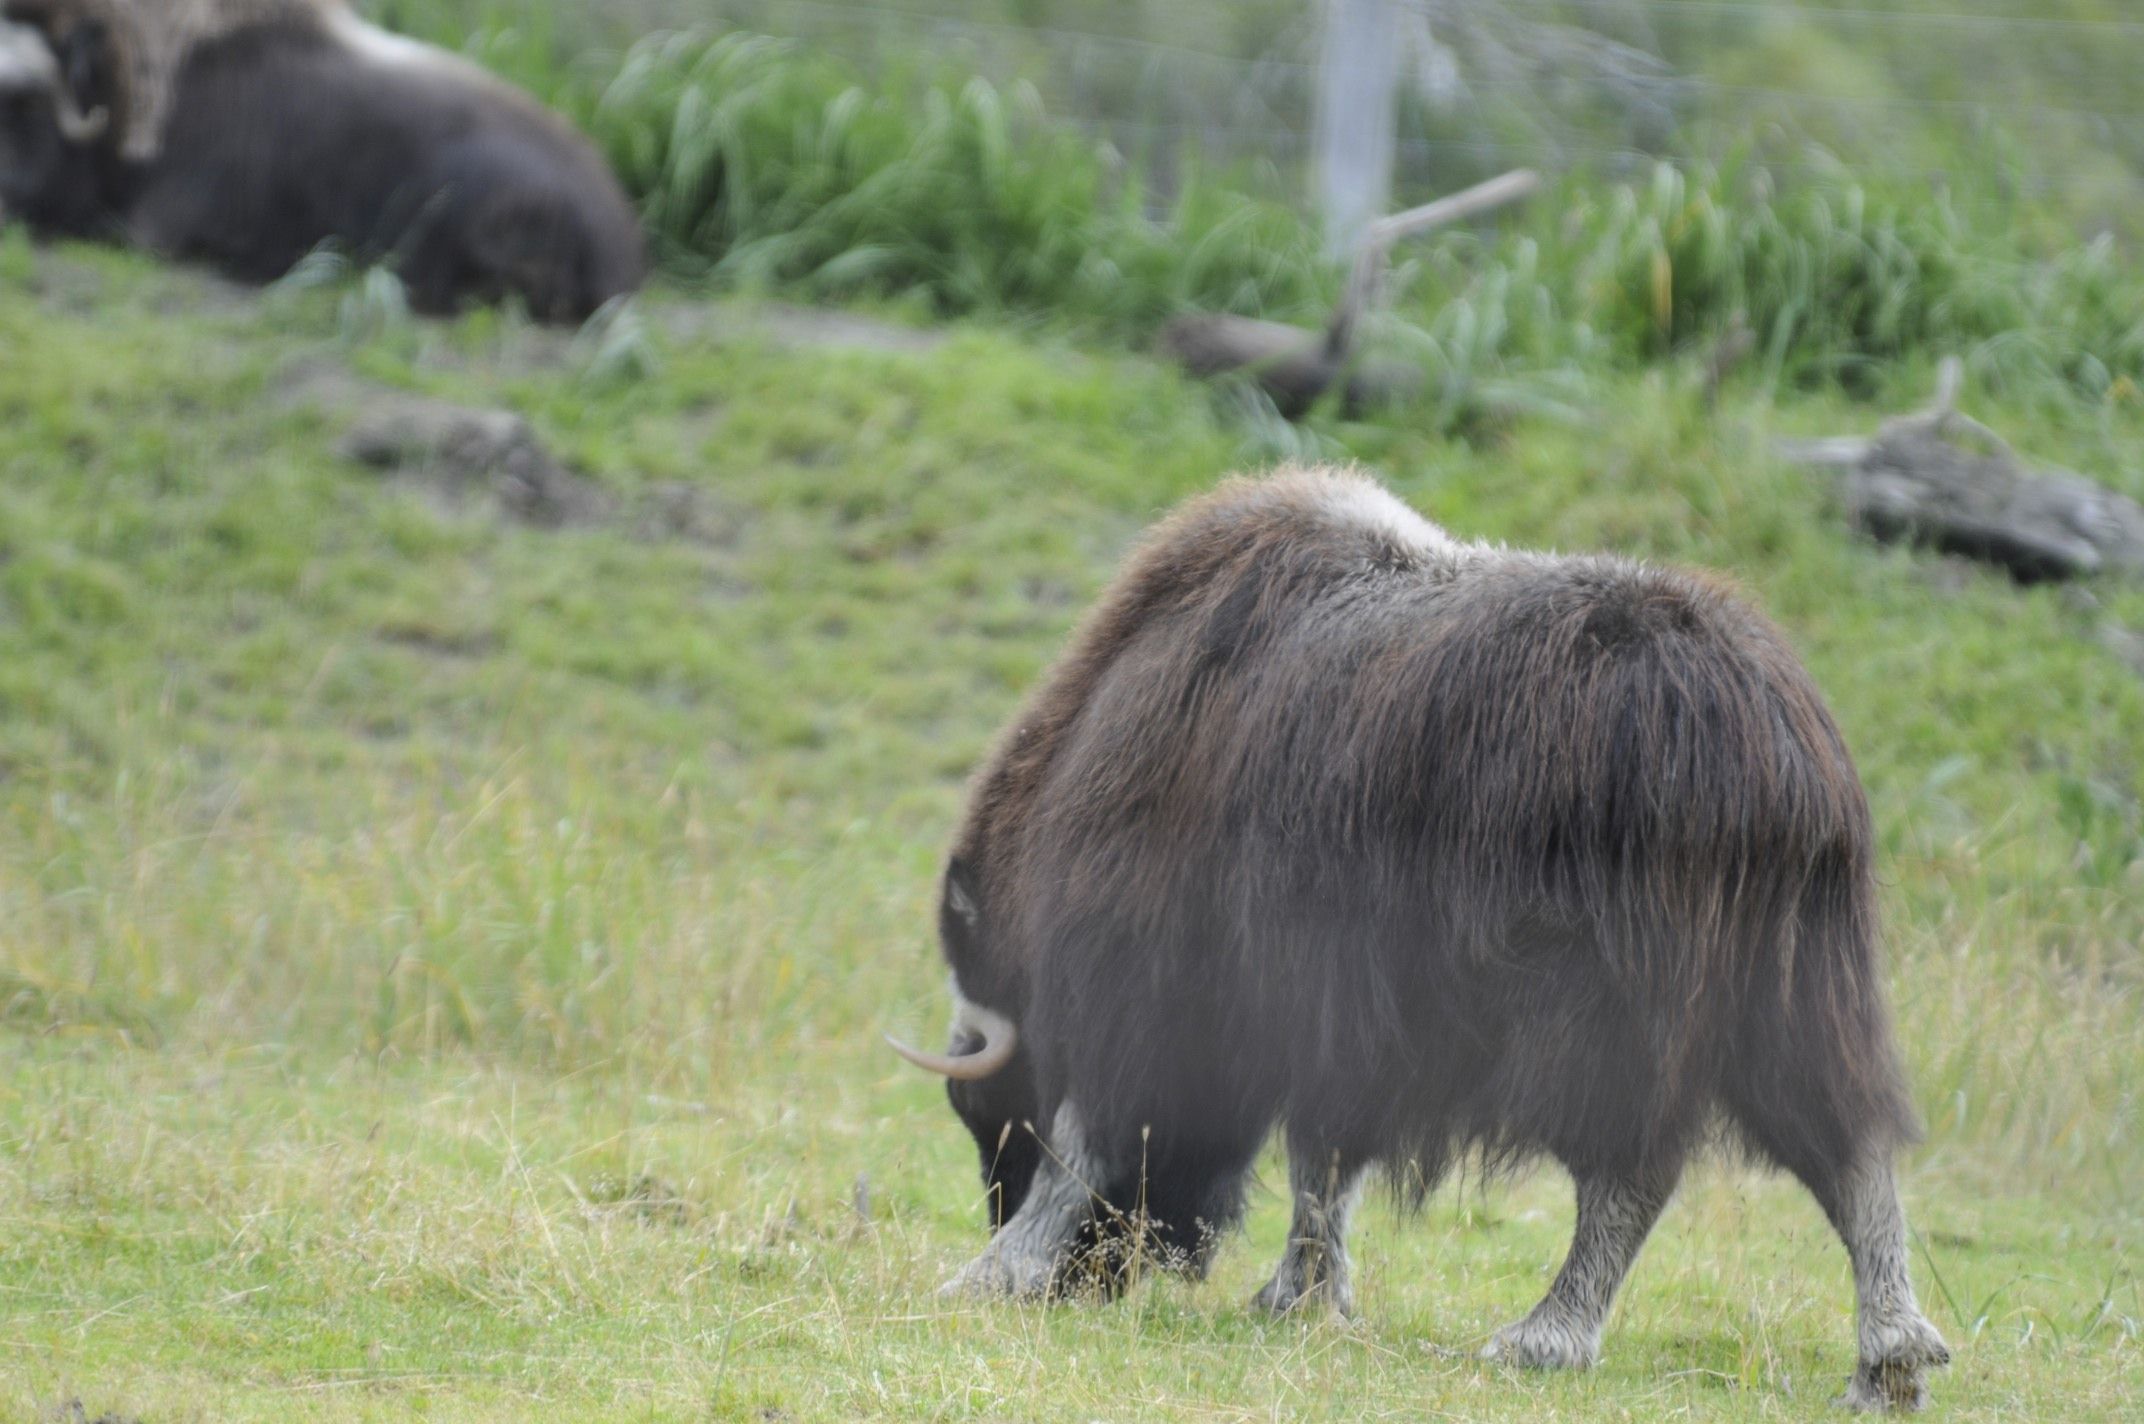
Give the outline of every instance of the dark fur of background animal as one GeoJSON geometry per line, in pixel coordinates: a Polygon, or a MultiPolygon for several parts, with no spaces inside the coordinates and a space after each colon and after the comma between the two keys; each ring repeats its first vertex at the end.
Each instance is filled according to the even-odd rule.
{"type": "MultiPolygon", "coordinates": [[[[544,320],[576,320],[639,284],[645,272],[645,245],[635,214],[603,159],[581,135],[531,99],[454,56],[379,35],[335,3],[265,7],[243,0],[243,23],[190,35],[172,63],[160,126],[145,160],[122,153],[120,132],[94,145],[68,144],[33,112],[11,115],[10,159],[0,159],[0,203],[44,231],[121,239],[168,256],[206,262],[247,281],[273,280],[322,243],[334,243],[360,261],[386,261],[403,277],[416,308],[433,312],[514,295],[544,320]]],[[[129,113],[127,52],[104,19],[71,17],[48,32],[80,106],[129,113]]]]}

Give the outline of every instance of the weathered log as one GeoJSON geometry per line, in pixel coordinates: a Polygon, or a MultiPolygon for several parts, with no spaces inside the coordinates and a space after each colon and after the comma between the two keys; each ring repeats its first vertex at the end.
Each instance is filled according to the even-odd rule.
{"type": "Polygon", "coordinates": [[[1918,412],[1886,421],[1873,436],[1780,443],[1783,457],[1839,472],[1841,501],[1857,524],[1878,540],[1919,544],[1997,564],[2023,583],[2068,579],[2104,572],[2144,574],[2144,506],[2067,469],[2027,466],[1999,435],[1954,408],[1963,370],[1954,357],[1942,366],[1935,401],[1918,412]]]}
{"type": "Polygon", "coordinates": [[[1402,400],[1420,392],[1423,373],[1413,365],[1391,361],[1360,361],[1350,369],[1344,355],[1336,355],[1327,337],[1287,324],[1212,313],[1185,313],[1166,323],[1158,338],[1158,348],[1194,375],[1207,378],[1240,372],[1257,382],[1285,418],[1296,419],[1345,376],[1341,402],[1348,412],[1402,400]]]}
{"type": "Polygon", "coordinates": [[[1361,320],[1376,303],[1388,265],[1391,246],[1401,239],[1486,212],[1533,193],[1541,178],[1531,170],[1516,170],[1428,204],[1380,219],[1367,228],[1358,246],[1347,285],[1323,333],[1286,324],[1216,313],[1185,313],[1167,322],[1158,337],[1158,348],[1195,375],[1209,377],[1240,372],[1252,379],[1271,397],[1281,414],[1292,419],[1306,411],[1318,398],[1339,384],[1344,408],[1350,411],[1406,399],[1420,392],[1424,378],[1418,369],[1402,361],[1354,360],[1361,320]]]}

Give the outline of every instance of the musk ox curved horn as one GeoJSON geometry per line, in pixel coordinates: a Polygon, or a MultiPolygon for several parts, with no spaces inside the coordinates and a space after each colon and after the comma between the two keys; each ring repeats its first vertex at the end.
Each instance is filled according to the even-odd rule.
{"type": "Polygon", "coordinates": [[[986,1078],[1000,1071],[1011,1060],[1017,1045],[1017,1028],[1009,1018],[990,1010],[975,1006],[966,1006],[962,1018],[962,1025],[982,1034],[984,1042],[975,1052],[959,1055],[931,1054],[905,1044],[887,1034],[885,1041],[903,1059],[920,1068],[956,1081],[974,1081],[986,1078]]]}
{"type": "Polygon", "coordinates": [[[45,36],[33,27],[0,20],[0,89],[34,93],[42,90],[50,99],[58,128],[69,143],[90,143],[102,137],[110,128],[110,113],[103,105],[84,113],[60,74],[58,62],[45,36]]]}
{"type": "Polygon", "coordinates": [[[78,107],[72,95],[62,83],[54,87],[53,94],[55,115],[59,129],[68,141],[78,144],[88,144],[102,138],[111,125],[109,108],[101,105],[86,113],[78,107]]]}

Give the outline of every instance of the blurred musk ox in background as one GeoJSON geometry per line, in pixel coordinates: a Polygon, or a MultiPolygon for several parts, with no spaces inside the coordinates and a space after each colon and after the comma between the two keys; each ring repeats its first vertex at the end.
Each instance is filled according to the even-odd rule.
{"type": "Polygon", "coordinates": [[[565,121],[458,56],[375,29],[340,0],[0,0],[0,211],[48,234],[115,238],[173,258],[204,261],[247,281],[273,280],[323,242],[395,268],[421,311],[517,296],[543,320],[578,320],[642,280],[645,244],[632,208],[600,154],[565,121]]]}
{"type": "Polygon", "coordinates": [[[1143,1251],[1195,1275],[1242,1211],[1245,1176],[1272,1127],[1284,1127],[1295,1211],[1289,1245],[1257,1305],[1351,1307],[1346,1218],[1373,1163],[1420,1193],[1469,1147],[1504,1165],[1545,1151],[1575,1177],[1578,1221],[1567,1261],[1541,1304],[1493,1338],[1492,1356],[1536,1367],[1591,1364],[1614,1295],[1699,1141],[1715,1121],[1808,1186],[1847,1245],[1858,1286],[1859,1358],[1846,1398],[1857,1407],[1917,1407],[1946,1348],[1912,1292],[1892,1156],[1918,1130],[1895,1058],[1880,978],[1869,812],[1852,761],[1816,689],[1776,629],[1727,593],[1695,577],[1610,558],[1538,555],[1456,542],[1364,477],[1326,470],[1228,485],[1167,519],[1131,560],[1006,735],[978,782],[943,883],[940,930],[957,1000],[949,1053],[900,1052],[950,1079],[950,1100],[978,1142],[996,1231],[948,1288],[1033,1297],[1092,1278],[1113,1286],[1143,1251]]]}

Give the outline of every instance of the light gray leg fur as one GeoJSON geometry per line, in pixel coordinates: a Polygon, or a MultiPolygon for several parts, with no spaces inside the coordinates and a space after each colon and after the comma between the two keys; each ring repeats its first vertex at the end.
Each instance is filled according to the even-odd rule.
{"type": "Polygon", "coordinates": [[[997,1231],[986,1249],[941,1287],[941,1294],[988,1298],[1040,1299],[1048,1295],[1074,1239],[1093,1211],[1093,1189],[1101,1180],[1075,1108],[1068,1102],[1059,1107],[1046,1140],[1042,1163],[1018,1212],[997,1231]]]}
{"type": "Polygon", "coordinates": [[[1857,1410],[1918,1410],[1928,1402],[1923,1369],[1948,1364],[1950,1352],[1936,1329],[1921,1312],[1908,1275],[1905,1221],[1888,1157],[1878,1157],[1845,1174],[1838,1183],[1838,1201],[1825,1204],[1852,1260],[1857,1290],[1858,1363],[1841,1402],[1857,1410]]]}
{"type": "Polygon", "coordinates": [[[1345,1233],[1367,1175],[1366,1164],[1344,1165],[1337,1154],[1324,1155],[1290,1152],[1290,1182],[1295,1206],[1288,1244],[1271,1280],[1253,1297],[1252,1305],[1278,1314],[1290,1311],[1307,1302],[1319,1302],[1341,1317],[1353,1314],[1353,1300],[1345,1233]]]}
{"type": "Polygon", "coordinates": [[[1603,1325],[1627,1271],[1672,1194],[1679,1173],[1669,1173],[1645,1183],[1617,1178],[1588,1178],[1577,1181],[1577,1218],[1571,1250],[1548,1294],[1524,1319],[1499,1330],[1483,1353],[1486,1358],[1534,1368],[1583,1368],[1597,1362],[1603,1325]]]}

